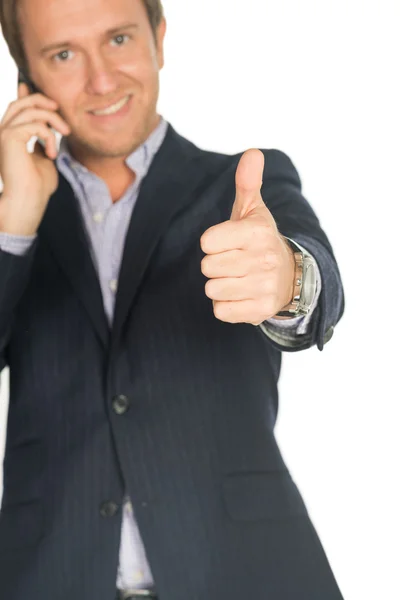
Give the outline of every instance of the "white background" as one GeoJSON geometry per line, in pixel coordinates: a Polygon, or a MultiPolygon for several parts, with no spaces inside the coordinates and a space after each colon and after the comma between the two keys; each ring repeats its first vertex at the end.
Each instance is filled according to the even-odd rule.
{"type": "MultiPolygon", "coordinates": [[[[164,0],[167,19],[166,66],[162,72],[159,110],[180,133],[202,147],[232,154],[252,147],[281,149],[291,157],[302,178],[304,193],[314,208],[334,248],[342,272],[347,302],[345,315],[322,354],[316,349],[285,356],[280,388],[280,415],[276,433],[283,455],[303,495],[346,600],[400,600],[399,562],[400,558],[399,477],[399,355],[397,349],[400,332],[399,275],[399,95],[400,45],[398,41],[400,3],[387,0],[278,0],[203,0],[199,2],[164,0]]],[[[0,115],[16,96],[16,70],[1,39],[0,48],[0,115]]],[[[3,372],[0,424],[0,449],[4,446],[8,371],[3,372]]]]}

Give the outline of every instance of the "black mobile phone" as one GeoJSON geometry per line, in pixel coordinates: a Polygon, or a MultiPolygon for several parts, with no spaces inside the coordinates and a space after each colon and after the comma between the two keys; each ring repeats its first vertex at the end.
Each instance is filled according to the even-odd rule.
{"type": "Polygon", "coordinates": [[[18,84],[23,83],[27,85],[29,89],[31,94],[38,93],[42,93],[36,86],[32,80],[20,69],[19,68],[18,75],[18,84]]]}
{"type": "MultiPolygon", "coordinates": [[[[25,83],[29,89],[31,94],[38,93],[45,95],[34,83],[21,68],[18,71],[18,85],[21,83],[25,83]]],[[[46,148],[46,142],[42,139],[38,137],[37,141],[38,141],[45,151],[46,148]]],[[[55,134],[56,132],[51,126],[47,125],[55,134]]],[[[57,145],[57,152],[59,149],[59,145],[57,145]]]]}

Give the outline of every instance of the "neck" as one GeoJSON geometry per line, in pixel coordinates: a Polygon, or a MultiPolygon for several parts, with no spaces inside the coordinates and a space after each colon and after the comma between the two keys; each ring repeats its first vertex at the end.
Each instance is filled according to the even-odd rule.
{"type": "Polygon", "coordinates": [[[151,127],[147,131],[137,143],[136,146],[132,147],[128,155],[113,157],[90,153],[87,148],[80,145],[79,140],[75,140],[71,135],[67,142],[69,151],[71,156],[90,171],[106,181],[120,177],[124,177],[130,169],[126,164],[127,157],[140,147],[149,137],[153,133],[160,123],[161,119],[161,115],[155,114],[151,127]]]}

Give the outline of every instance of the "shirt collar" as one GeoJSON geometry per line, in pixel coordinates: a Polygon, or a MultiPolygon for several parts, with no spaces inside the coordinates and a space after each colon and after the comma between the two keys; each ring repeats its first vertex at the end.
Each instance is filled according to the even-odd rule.
{"type": "MultiPolygon", "coordinates": [[[[168,122],[161,116],[160,121],[156,128],[143,143],[137,148],[126,158],[125,162],[133,172],[134,170],[140,178],[145,176],[150,166],[152,160],[162,143],[166,134],[168,126],[168,122]]],[[[80,172],[87,173],[88,169],[84,166],[72,156],[69,150],[66,136],[61,136],[59,151],[56,161],[57,166],[60,171],[60,164],[63,163],[72,169],[80,172]]]]}

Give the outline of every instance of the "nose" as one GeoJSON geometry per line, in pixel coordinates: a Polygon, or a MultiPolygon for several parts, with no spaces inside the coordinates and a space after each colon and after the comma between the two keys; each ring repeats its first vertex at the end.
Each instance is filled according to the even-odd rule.
{"type": "Polygon", "coordinates": [[[95,59],[91,59],[87,67],[87,91],[89,94],[104,95],[112,95],[113,93],[118,87],[116,72],[115,66],[100,56],[95,59]]]}

